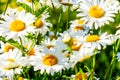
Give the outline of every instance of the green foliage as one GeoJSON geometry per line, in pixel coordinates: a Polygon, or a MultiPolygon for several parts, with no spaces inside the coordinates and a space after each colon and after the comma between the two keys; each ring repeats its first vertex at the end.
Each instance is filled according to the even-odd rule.
{"type": "Polygon", "coordinates": [[[35,15],[38,19],[39,18],[41,14],[42,14],[50,8],[48,6],[44,6],[40,8],[36,11],[35,10],[35,15]]]}
{"type": "Polygon", "coordinates": [[[20,3],[19,1],[18,5],[25,9],[26,11],[31,13],[34,14],[34,11],[31,7],[24,3],[20,3]]]}

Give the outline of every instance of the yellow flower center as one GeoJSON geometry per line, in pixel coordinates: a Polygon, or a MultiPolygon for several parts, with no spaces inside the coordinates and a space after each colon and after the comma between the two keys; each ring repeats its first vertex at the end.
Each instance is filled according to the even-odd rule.
{"type": "Polygon", "coordinates": [[[71,42],[70,46],[71,45],[72,50],[74,50],[78,51],[80,49],[81,45],[82,44],[78,44],[78,40],[76,38],[72,38],[71,42]]]}
{"type": "Polygon", "coordinates": [[[53,45],[47,45],[48,50],[49,49],[55,46],[53,45]]]}
{"type": "Polygon", "coordinates": [[[18,77],[18,80],[23,80],[23,78],[22,77],[18,77]]]}
{"type": "Polygon", "coordinates": [[[95,42],[101,39],[100,38],[98,35],[90,35],[86,37],[86,42],[95,42]]]}
{"type": "Polygon", "coordinates": [[[84,30],[83,26],[78,26],[80,25],[74,27],[74,31],[84,30]]]}
{"type": "Polygon", "coordinates": [[[28,53],[28,56],[30,56],[34,55],[35,51],[34,48],[31,48],[28,53]]]}
{"type": "Polygon", "coordinates": [[[25,29],[25,23],[19,20],[14,20],[11,24],[9,29],[12,31],[17,32],[21,31],[25,29]]]}
{"type": "Polygon", "coordinates": [[[38,19],[35,23],[36,28],[40,28],[44,25],[43,24],[42,20],[38,19]]]}
{"type": "Polygon", "coordinates": [[[82,76],[82,73],[77,73],[79,74],[76,74],[75,78],[72,80],[81,80],[85,79],[86,80],[88,77],[89,76],[85,73],[84,72],[82,76]]]}
{"type": "Polygon", "coordinates": [[[59,2],[62,2],[62,0],[59,0],[59,2]]]}
{"type": "Polygon", "coordinates": [[[89,15],[92,17],[97,18],[101,18],[104,14],[104,10],[103,9],[98,7],[99,6],[92,6],[89,11],[89,15]]]}
{"type": "Polygon", "coordinates": [[[80,24],[80,25],[84,23],[84,20],[78,20],[78,24],[80,24]]]}
{"type": "Polygon", "coordinates": [[[70,57],[70,53],[66,53],[65,56],[65,57],[69,58],[70,57]]]}
{"type": "Polygon", "coordinates": [[[5,45],[4,50],[4,52],[8,52],[11,48],[13,50],[15,48],[11,45],[5,45]]]}
{"type": "Polygon", "coordinates": [[[27,2],[31,2],[33,0],[26,0],[27,2]]]}
{"type": "Polygon", "coordinates": [[[54,55],[50,54],[48,54],[44,56],[42,60],[43,64],[47,66],[52,66],[56,64],[57,64],[58,60],[57,59],[54,55]]]}

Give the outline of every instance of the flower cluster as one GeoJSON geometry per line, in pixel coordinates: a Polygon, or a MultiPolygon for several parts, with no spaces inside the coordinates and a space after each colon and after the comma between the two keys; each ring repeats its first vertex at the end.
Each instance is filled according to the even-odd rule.
{"type": "MultiPolygon", "coordinates": [[[[54,77],[50,78],[50,80],[57,80],[63,78],[63,79],[82,80],[89,80],[87,79],[94,80],[98,80],[101,79],[96,77],[97,73],[98,72],[94,72],[95,62],[95,56],[103,53],[101,52],[108,49],[108,47],[113,46],[113,53],[116,54],[119,50],[119,39],[120,31],[119,29],[113,33],[102,31],[102,28],[109,29],[106,26],[113,22],[114,24],[116,15],[119,14],[120,8],[120,2],[116,0],[16,0],[17,6],[16,8],[11,8],[8,6],[4,13],[0,15],[0,46],[1,44],[0,51],[0,75],[1,79],[14,80],[34,79],[36,80],[43,79],[47,79],[51,76],[57,76],[59,77],[54,79],[54,77]],[[89,60],[92,67],[86,65],[89,60]],[[91,59],[93,59],[92,64],[91,59]],[[69,71],[71,71],[69,75],[69,71]],[[81,66],[84,65],[84,67],[81,66]]],[[[117,53],[118,61],[120,61],[119,56],[120,58],[120,53],[117,53]]],[[[106,73],[105,79],[107,79],[108,73],[106,73]]],[[[114,60],[116,56],[114,54],[113,59],[114,60]]]]}

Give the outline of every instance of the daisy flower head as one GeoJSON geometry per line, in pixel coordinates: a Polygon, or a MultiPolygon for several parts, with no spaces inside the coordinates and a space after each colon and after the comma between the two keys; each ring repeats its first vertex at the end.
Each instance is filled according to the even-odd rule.
{"type": "Polygon", "coordinates": [[[55,72],[60,72],[65,69],[68,69],[70,67],[68,62],[68,58],[67,60],[66,58],[62,53],[62,51],[58,50],[54,49],[56,50],[50,50],[46,48],[47,49],[43,49],[45,50],[41,52],[40,53],[30,57],[30,64],[34,67],[34,71],[40,70],[40,74],[43,74],[46,70],[47,75],[48,74],[54,75],[55,72]]]}
{"type": "Polygon", "coordinates": [[[49,39],[51,38],[49,38],[45,39],[43,42],[42,40],[41,47],[42,49],[46,48],[51,49],[55,46],[56,42],[56,40],[55,39],[51,40],[49,39]]]}
{"type": "Polygon", "coordinates": [[[34,28],[33,30],[34,27],[30,25],[34,22],[35,18],[35,16],[29,13],[24,12],[26,11],[22,11],[20,12],[13,12],[15,13],[11,12],[10,14],[10,12],[7,14],[3,16],[2,15],[3,20],[0,20],[0,35],[6,37],[6,39],[14,38],[12,39],[17,40],[18,40],[19,37],[22,37],[28,34],[28,32],[34,32],[34,28]]]}
{"type": "Polygon", "coordinates": [[[92,48],[81,46],[80,50],[78,51],[73,51],[73,54],[70,55],[70,62],[74,63],[73,64],[73,68],[74,66],[77,62],[82,62],[87,59],[88,59],[92,56],[96,54],[95,52],[95,48],[93,46],[92,48]]]}
{"type": "Polygon", "coordinates": [[[23,42],[19,42],[27,51],[26,55],[24,56],[29,57],[31,56],[36,54],[35,53],[39,52],[40,50],[39,44],[38,46],[37,44],[36,46],[35,41],[25,37],[22,37],[21,40],[23,42]]]}
{"type": "Polygon", "coordinates": [[[67,10],[68,6],[70,6],[70,9],[73,10],[78,8],[79,6],[78,5],[78,1],[76,0],[59,0],[59,4],[60,3],[62,7],[64,12],[67,10]]]}
{"type": "MultiPolygon", "coordinates": [[[[77,74],[73,75],[71,75],[72,80],[84,80],[82,79],[87,80],[88,80],[90,75],[90,73],[88,72],[78,72],[77,74]]],[[[95,80],[100,80],[100,78],[97,78],[95,73],[94,71],[93,78],[95,80]]]]}
{"type": "Polygon", "coordinates": [[[103,47],[103,49],[106,48],[107,45],[111,45],[113,42],[112,37],[111,39],[112,35],[110,33],[109,35],[106,33],[101,34],[103,35],[99,35],[91,34],[89,36],[89,34],[84,37],[84,42],[82,46],[87,47],[94,47],[99,50],[103,47]]]}
{"type": "Polygon", "coordinates": [[[35,25],[36,29],[35,27],[37,34],[40,33],[44,35],[44,33],[45,35],[48,30],[49,32],[49,28],[47,28],[53,25],[47,21],[46,18],[50,17],[49,16],[48,14],[42,14],[40,18],[35,21],[35,25]]]}
{"type": "Polygon", "coordinates": [[[8,50],[13,50],[14,48],[14,46],[8,43],[6,43],[0,42],[1,47],[0,52],[0,53],[4,53],[10,51],[8,50]]]}
{"type": "Polygon", "coordinates": [[[66,50],[68,45],[73,51],[79,51],[82,45],[83,41],[80,40],[83,39],[85,34],[85,33],[80,31],[76,32],[67,31],[69,32],[65,31],[62,35],[61,33],[61,39],[60,37],[61,42],[63,42],[65,46],[66,44],[66,48],[65,48],[66,50]]]}
{"type": "Polygon", "coordinates": [[[87,73],[82,73],[78,72],[77,74],[73,75],[71,75],[72,80],[80,80],[84,79],[87,80],[89,76],[90,75],[86,72],[87,73]]]}
{"type": "Polygon", "coordinates": [[[116,15],[114,14],[118,12],[116,10],[119,5],[117,4],[120,3],[116,0],[81,0],[80,7],[78,11],[79,11],[81,12],[77,15],[82,18],[80,19],[83,20],[84,20],[89,27],[93,29],[93,28],[97,29],[105,24],[109,24],[110,20],[111,22],[115,22],[114,21],[113,17],[116,15]]]}
{"type": "Polygon", "coordinates": [[[0,56],[0,61],[1,59],[0,64],[0,76],[5,76],[9,78],[11,79],[9,80],[13,80],[14,73],[15,74],[20,74],[22,70],[22,66],[26,66],[26,58],[22,56],[21,50],[20,52],[18,49],[14,49],[13,52],[11,49],[10,51],[5,53],[1,55],[0,56]]]}
{"type": "Polygon", "coordinates": [[[88,33],[89,29],[85,24],[85,21],[83,20],[73,20],[75,21],[71,21],[70,30],[74,32],[81,31],[86,31],[84,32],[88,33]]]}

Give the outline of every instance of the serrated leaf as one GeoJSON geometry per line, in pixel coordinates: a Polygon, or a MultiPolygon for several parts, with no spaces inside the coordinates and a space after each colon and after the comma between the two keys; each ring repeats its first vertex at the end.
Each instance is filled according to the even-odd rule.
{"type": "Polygon", "coordinates": [[[26,11],[31,13],[32,15],[34,11],[33,10],[31,7],[24,3],[20,3],[19,1],[18,5],[25,9],[26,11]]]}
{"type": "Polygon", "coordinates": [[[49,7],[47,6],[43,6],[43,7],[39,9],[35,12],[35,16],[38,17],[47,10],[48,10],[49,7]]]}

